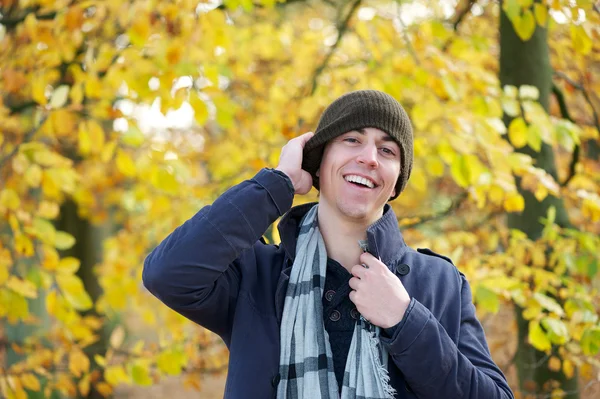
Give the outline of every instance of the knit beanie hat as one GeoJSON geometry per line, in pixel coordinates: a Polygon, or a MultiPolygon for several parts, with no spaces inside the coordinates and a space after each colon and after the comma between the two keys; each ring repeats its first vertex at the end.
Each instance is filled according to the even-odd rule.
{"type": "Polygon", "coordinates": [[[319,190],[319,179],[316,173],[320,166],[325,146],[329,140],[351,131],[366,128],[377,128],[390,135],[399,144],[401,155],[401,171],[395,187],[396,195],[389,200],[395,199],[404,190],[411,173],[413,161],[413,133],[411,123],[405,110],[394,98],[384,92],[373,90],[359,90],[341,96],[326,108],[321,117],[314,135],[304,146],[302,168],[312,175],[313,186],[319,190]]]}

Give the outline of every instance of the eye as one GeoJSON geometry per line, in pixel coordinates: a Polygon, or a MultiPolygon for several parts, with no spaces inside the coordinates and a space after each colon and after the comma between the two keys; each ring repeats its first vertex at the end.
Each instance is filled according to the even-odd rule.
{"type": "Polygon", "coordinates": [[[357,139],[353,137],[347,137],[343,139],[343,141],[351,143],[359,143],[358,139],[357,139]]]}
{"type": "Polygon", "coordinates": [[[395,156],[395,152],[391,149],[386,147],[384,147],[383,146],[382,151],[385,153],[392,156],[395,156]]]}

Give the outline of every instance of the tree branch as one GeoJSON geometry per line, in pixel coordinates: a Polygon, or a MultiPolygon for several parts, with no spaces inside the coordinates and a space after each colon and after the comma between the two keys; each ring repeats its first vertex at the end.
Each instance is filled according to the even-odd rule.
{"type": "MultiPolygon", "coordinates": [[[[402,225],[403,228],[414,228],[422,225],[428,222],[440,219],[448,215],[458,209],[467,198],[469,193],[464,192],[453,200],[451,205],[443,211],[432,215],[430,215],[415,217],[418,221],[402,225]]],[[[414,219],[412,218],[405,218],[408,219],[414,219]]]]}
{"type": "Polygon", "coordinates": [[[454,23],[453,24],[453,29],[455,32],[457,31],[459,26],[463,20],[466,15],[470,12],[473,6],[476,2],[476,0],[468,0],[468,4],[467,5],[457,16],[454,23]]]}
{"type": "Polygon", "coordinates": [[[592,110],[594,122],[596,128],[600,133],[600,119],[596,110],[587,91],[583,85],[574,81],[570,78],[564,73],[559,71],[554,71],[554,75],[564,80],[574,88],[582,92],[584,98],[589,105],[592,110]]]}
{"type": "Polygon", "coordinates": [[[401,7],[401,0],[396,0],[396,10],[398,22],[400,25],[402,32],[403,38],[406,43],[408,50],[415,61],[416,64],[419,65],[421,64],[416,52],[413,47],[409,37],[408,36],[407,28],[402,20],[400,11],[401,7]]]}
{"type": "Polygon", "coordinates": [[[7,162],[18,152],[21,145],[30,141],[39,129],[45,122],[48,116],[44,116],[40,122],[39,125],[33,128],[28,132],[25,135],[21,143],[15,146],[15,148],[8,154],[4,158],[0,159],[0,170],[3,166],[7,162]]]}
{"type": "MultiPolygon", "coordinates": [[[[563,118],[573,122],[567,107],[564,95],[557,85],[553,83],[552,91],[557,100],[561,114],[563,118]]],[[[567,186],[575,174],[576,166],[579,161],[580,149],[580,145],[576,143],[573,152],[572,159],[569,166],[569,172],[567,177],[559,186],[563,187],[567,186]]]]}
{"type": "Polygon", "coordinates": [[[312,96],[316,90],[318,85],[317,81],[320,75],[327,66],[332,56],[336,50],[340,43],[343,36],[347,30],[349,22],[354,13],[360,4],[362,0],[355,0],[352,5],[350,10],[344,19],[339,23],[337,28],[338,34],[335,43],[331,47],[329,51],[325,57],[323,61],[315,70],[313,74],[311,87],[310,94],[312,96]]]}

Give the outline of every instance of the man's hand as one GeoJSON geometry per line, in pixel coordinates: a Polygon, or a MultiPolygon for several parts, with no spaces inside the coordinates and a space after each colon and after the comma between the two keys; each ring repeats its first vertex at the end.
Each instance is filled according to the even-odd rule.
{"type": "Polygon", "coordinates": [[[309,192],[312,186],[312,176],[306,171],[302,169],[303,151],[305,145],[308,140],[313,137],[314,133],[309,132],[290,140],[283,148],[280,155],[279,164],[276,169],[286,174],[291,180],[295,190],[295,194],[305,194],[309,192]]]}
{"type": "Polygon", "coordinates": [[[352,302],[356,305],[357,309],[369,322],[382,328],[389,328],[399,323],[402,319],[410,302],[410,298],[405,288],[399,279],[384,264],[369,253],[363,253],[360,257],[360,261],[369,267],[367,268],[358,264],[351,269],[352,277],[348,283],[353,290],[349,295],[352,302]]]}

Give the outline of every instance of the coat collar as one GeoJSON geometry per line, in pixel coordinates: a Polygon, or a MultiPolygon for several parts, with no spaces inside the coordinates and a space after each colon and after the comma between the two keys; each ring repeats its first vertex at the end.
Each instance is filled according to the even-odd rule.
{"type": "MultiPolygon", "coordinates": [[[[395,271],[396,265],[401,255],[408,248],[403,238],[398,226],[397,218],[390,205],[386,204],[384,208],[383,216],[367,228],[367,238],[369,246],[369,252],[388,266],[391,271],[395,271]]],[[[313,202],[294,207],[284,215],[278,226],[281,242],[289,259],[293,260],[295,256],[297,233],[302,218],[311,207],[318,203],[313,202]]]]}

